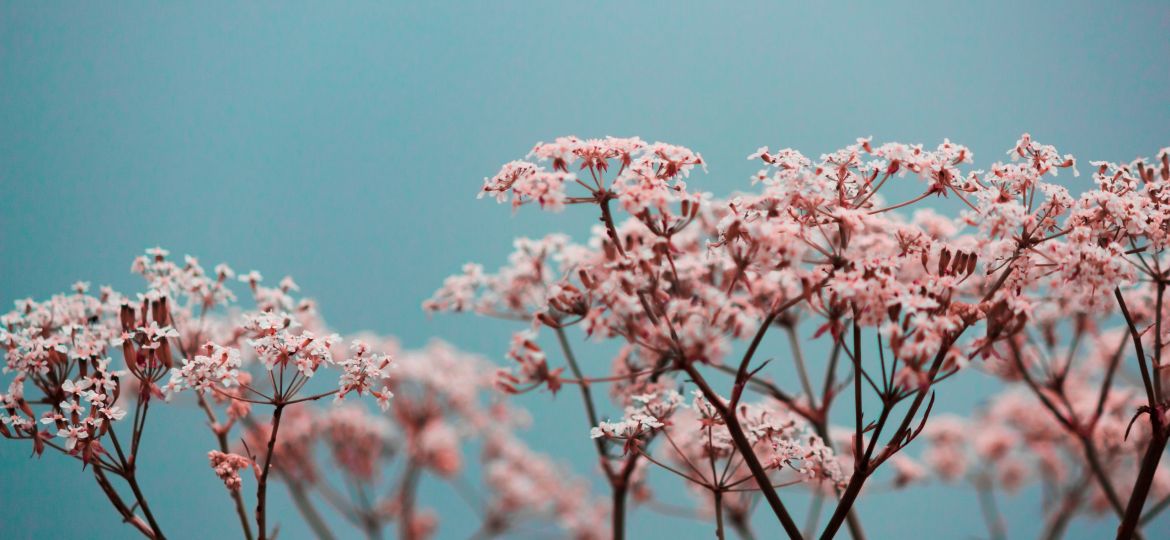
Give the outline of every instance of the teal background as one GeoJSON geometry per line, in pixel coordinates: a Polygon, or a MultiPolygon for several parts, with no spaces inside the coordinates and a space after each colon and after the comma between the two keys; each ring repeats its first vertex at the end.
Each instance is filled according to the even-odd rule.
{"type": "MultiPolygon", "coordinates": [[[[426,317],[418,304],[467,260],[502,265],[514,236],[586,230],[596,217],[577,208],[550,217],[527,207],[518,212],[474,197],[483,177],[557,134],[636,136],[694,147],[710,162],[710,173],[692,178],[691,186],[721,195],[746,187],[755,166],[743,158],[759,146],[794,147],[814,157],[865,136],[935,145],[945,137],[971,146],[980,167],[1000,159],[1023,131],[1082,159],[1127,160],[1170,144],[1170,10],[1164,2],[1090,3],[736,3],[721,7],[698,3],[536,3],[514,2],[387,4],[267,3],[2,3],[0,7],[0,301],[49,296],[81,278],[133,292],[140,284],[127,270],[134,255],[155,244],[244,270],[256,268],[273,280],[291,273],[338,331],[373,330],[397,335],[410,347],[436,335],[501,362],[512,325],[462,316],[426,317]]],[[[58,455],[29,461],[27,446],[0,443],[0,538],[35,538],[82,534],[103,539],[129,536],[86,473],[58,455]]],[[[149,428],[144,487],[173,538],[210,538],[236,534],[229,503],[203,457],[212,442],[193,411],[180,410],[149,428]]],[[[897,496],[864,498],[859,509],[871,537],[970,538],[986,535],[971,491],[932,486],[897,496]]],[[[537,419],[528,437],[535,447],[570,461],[581,475],[594,464],[576,395],[525,396],[537,419]]],[[[632,513],[631,537],[711,538],[711,527],[638,509],[632,513]]],[[[477,527],[463,503],[440,486],[427,483],[423,502],[446,515],[439,537],[464,539],[477,527]]],[[[1002,500],[1012,537],[1033,537],[1040,528],[1037,491],[1002,500]]],[[[973,406],[994,387],[976,373],[947,382],[937,407],[957,411],[973,406]]],[[[276,501],[284,538],[305,538],[308,533],[282,495],[276,501]]],[[[1109,537],[1113,520],[1077,520],[1069,538],[1109,537]]],[[[608,367],[608,357],[582,354],[594,374],[608,367]]],[[[1076,192],[1090,185],[1088,174],[1062,177],[1076,192]]],[[[680,502],[676,482],[659,480],[654,486],[680,502]]],[[[757,525],[762,538],[778,531],[761,511],[757,525]]],[[[895,193],[914,194],[918,186],[907,180],[895,193]]],[[[791,497],[800,517],[808,500],[791,497]]]]}

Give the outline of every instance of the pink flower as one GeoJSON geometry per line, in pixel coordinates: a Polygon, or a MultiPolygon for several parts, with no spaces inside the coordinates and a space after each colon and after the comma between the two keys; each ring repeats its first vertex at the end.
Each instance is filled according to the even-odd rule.
{"type": "Polygon", "coordinates": [[[78,444],[89,437],[89,432],[87,427],[79,425],[70,425],[57,431],[57,437],[66,438],[65,451],[72,452],[77,448],[78,444]]]}
{"type": "Polygon", "coordinates": [[[225,487],[231,491],[237,492],[241,489],[242,481],[239,475],[239,471],[252,466],[252,461],[245,457],[240,455],[212,450],[208,454],[210,464],[216,474],[224,483],[225,487]]]}
{"type": "Polygon", "coordinates": [[[377,398],[379,406],[385,411],[389,408],[389,400],[394,394],[385,386],[389,378],[388,370],[391,366],[392,358],[388,355],[372,352],[368,344],[359,340],[354,340],[350,348],[354,353],[352,357],[339,363],[343,370],[339,383],[338,401],[342,399],[351,392],[355,392],[360,395],[364,393],[373,393],[377,398]],[[374,388],[377,384],[381,388],[374,388]]]}

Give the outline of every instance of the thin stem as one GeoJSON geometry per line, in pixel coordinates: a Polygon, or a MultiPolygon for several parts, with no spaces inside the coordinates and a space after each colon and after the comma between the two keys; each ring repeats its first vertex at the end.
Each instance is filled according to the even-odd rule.
{"type": "Polygon", "coordinates": [[[807,371],[805,361],[795,328],[795,324],[785,324],[784,328],[789,340],[793,355],[794,361],[802,387],[809,402],[809,407],[815,409],[817,406],[815,402],[815,395],[813,391],[807,371]]]}
{"type": "Polygon", "coordinates": [[[699,388],[704,397],[714,406],[726,425],[733,440],[743,457],[745,462],[759,486],[761,491],[789,537],[793,539],[803,539],[801,532],[769,480],[768,474],[758,459],[739,422],[734,410],[728,408],[691,363],[684,363],[683,367],[685,371],[699,388]]]}
{"type": "Polygon", "coordinates": [[[724,540],[724,523],[722,497],[722,491],[718,489],[712,491],[714,502],[714,509],[716,520],[716,536],[718,540],[724,540]]]}
{"type": "Polygon", "coordinates": [[[637,452],[642,456],[652,463],[689,481],[703,487],[710,489],[714,489],[712,485],[701,478],[702,477],[696,478],[689,475],[654,458],[639,448],[637,452]]]}
{"type": "Polygon", "coordinates": [[[825,497],[824,493],[817,491],[815,494],[806,518],[804,533],[806,537],[810,537],[815,534],[823,508],[825,497]]]}
{"type": "Polygon", "coordinates": [[[404,473],[399,495],[401,507],[401,512],[399,518],[399,538],[403,540],[416,540],[414,525],[414,518],[415,494],[421,469],[411,460],[404,473]]]}
{"type": "Polygon", "coordinates": [[[609,206],[609,195],[602,195],[599,204],[601,211],[601,217],[609,236],[614,243],[618,253],[625,257],[625,250],[616,229],[609,206]]]}
{"type": "Polygon", "coordinates": [[[1128,327],[1134,347],[1145,391],[1147,395],[1148,406],[1153,409],[1157,404],[1150,376],[1146,364],[1146,359],[1141,341],[1140,333],[1138,331],[1128,309],[1122,294],[1119,288],[1114,288],[1114,294],[1128,327]]]}
{"type": "MultiPolygon", "coordinates": [[[[1089,466],[1093,477],[1098,483],[1105,494],[1107,500],[1119,518],[1124,518],[1124,510],[1119,496],[1096,451],[1095,445],[1085,434],[1078,437],[1081,441],[1084,450],[1086,461],[1089,466]]],[[[1140,532],[1135,532],[1135,535],[1140,535],[1140,532]]]]}
{"type": "Polygon", "coordinates": [[[1058,507],[1050,517],[1042,538],[1046,540],[1058,540],[1063,537],[1069,523],[1075,514],[1081,503],[1086,488],[1091,480],[1087,474],[1075,485],[1066,491],[1058,507]]]}
{"type": "Polygon", "coordinates": [[[989,479],[984,476],[976,480],[976,488],[982,514],[992,540],[1002,540],[1006,538],[1006,533],[1003,518],[999,511],[989,479]]]}
{"type": "Polygon", "coordinates": [[[913,199],[878,210],[869,211],[869,214],[872,215],[894,210],[900,208],[911,205],[924,199],[932,193],[928,191],[913,199]]]}
{"type": "Polygon", "coordinates": [[[257,504],[255,513],[260,540],[265,540],[269,537],[266,525],[266,499],[268,478],[272,466],[277,438],[284,404],[277,404],[274,408],[271,431],[267,446],[266,455],[257,488],[257,504]]]}
{"type": "Polygon", "coordinates": [[[638,462],[638,455],[628,456],[622,469],[611,482],[612,500],[612,511],[611,519],[612,535],[615,540],[621,540],[625,538],[626,504],[630,481],[638,462]]]}
{"type": "MultiPolygon", "coordinates": [[[[626,496],[628,489],[626,478],[618,478],[609,461],[604,441],[599,438],[594,440],[595,448],[611,489],[613,509],[612,514],[612,534],[616,540],[624,537],[626,496]]],[[[563,328],[554,326],[555,333],[571,372],[581,381],[579,385],[590,428],[595,427],[599,424],[595,405],[590,387],[580,368],[563,328]]],[[[608,206],[607,202],[602,205],[604,216],[609,217],[608,206]]],[[[607,226],[613,226],[611,217],[607,222],[607,226]]],[[[616,231],[612,235],[617,243],[616,231]]],[[[633,456],[630,461],[637,460],[633,456]]]]}
{"type": "Polygon", "coordinates": [[[1163,344],[1162,328],[1163,318],[1163,304],[1166,285],[1159,274],[1157,285],[1155,320],[1155,352],[1153,360],[1153,375],[1152,379],[1155,397],[1160,403],[1162,399],[1161,378],[1161,367],[1163,344]]]}
{"type": "Polygon", "coordinates": [[[151,527],[135,514],[124,502],[110,483],[101,468],[95,467],[94,472],[96,481],[115,508],[123,518],[123,521],[132,525],[141,533],[148,538],[156,538],[155,534],[151,527]]]}
{"type": "MultiPolygon", "coordinates": [[[[863,456],[864,462],[856,465],[854,473],[839,500],[837,507],[821,535],[821,539],[830,539],[834,537],[851,509],[868,475],[869,455],[891,410],[889,405],[884,404],[880,419],[869,446],[870,450],[863,456]]],[[[878,459],[879,464],[900,449],[902,440],[911,437],[909,430],[910,424],[916,415],[932,385],[929,381],[933,381],[939,371],[954,338],[945,340],[941,346],[933,361],[927,376],[928,383],[920,386],[900,425],[878,459]]]]}
{"type": "Polygon", "coordinates": [[[730,517],[730,524],[742,540],[755,540],[755,536],[750,526],[748,516],[733,511],[730,517]]]}
{"type": "Polygon", "coordinates": [[[123,464],[123,468],[125,472],[123,476],[133,493],[138,504],[142,511],[154,534],[155,540],[164,540],[165,536],[162,532],[155,518],[137,481],[135,470],[136,464],[132,462],[123,464]]]}
{"type": "Polygon", "coordinates": [[[1144,525],[1159,515],[1163,511],[1170,506],[1170,495],[1167,495],[1162,499],[1151,507],[1143,516],[1140,521],[1140,524],[1144,525]]]}
{"type": "Polygon", "coordinates": [[[612,491],[611,532],[613,540],[624,540],[625,536],[625,523],[626,503],[628,488],[625,482],[618,482],[611,485],[612,491]]]}
{"type": "MultiPolygon", "coordinates": [[[[218,424],[218,420],[209,404],[202,393],[198,393],[197,396],[198,403],[208,417],[211,428],[216,437],[220,452],[225,453],[229,453],[229,448],[226,430],[220,429],[218,424]]],[[[233,500],[237,515],[246,540],[253,540],[253,535],[244,502],[241,494],[239,490],[227,490],[233,500]]]]}
{"type": "Polygon", "coordinates": [[[855,424],[855,436],[853,446],[855,461],[855,470],[864,473],[866,463],[862,460],[861,455],[863,443],[863,424],[864,418],[861,389],[862,371],[861,365],[860,332],[859,326],[854,316],[853,327],[853,342],[854,350],[852,355],[854,376],[855,424]]]}
{"type": "MultiPolygon", "coordinates": [[[[585,378],[578,364],[563,328],[554,327],[554,331],[564,355],[566,362],[574,376],[582,382],[579,386],[591,429],[599,425],[596,409],[589,384],[585,382],[585,378]]],[[[594,440],[597,452],[601,458],[607,473],[611,474],[606,455],[604,441],[599,438],[594,440]]]]}
{"type": "Polygon", "coordinates": [[[1151,413],[1153,431],[1151,440],[1142,461],[1138,476],[1136,481],[1122,522],[1118,529],[1117,539],[1134,538],[1139,521],[1142,515],[1143,508],[1153,482],[1153,478],[1167,443],[1167,437],[1161,422],[1153,417],[1161,413],[1151,413]]]}

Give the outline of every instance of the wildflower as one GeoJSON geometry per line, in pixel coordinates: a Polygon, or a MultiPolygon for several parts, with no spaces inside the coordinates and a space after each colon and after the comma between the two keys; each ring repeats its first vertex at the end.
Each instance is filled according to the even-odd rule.
{"type": "Polygon", "coordinates": [[[231,491],[237,492],[241,489],[242,481],[239,475],[240,470],[251,467],[252,463],[248,458],[240,455],[212,450],[208,454],[209,461],[216,475],[223,481],[226,488],[231,491]]]}

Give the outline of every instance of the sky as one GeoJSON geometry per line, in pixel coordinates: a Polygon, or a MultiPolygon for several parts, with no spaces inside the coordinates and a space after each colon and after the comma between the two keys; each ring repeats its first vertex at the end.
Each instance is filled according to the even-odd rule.
{"type": "MultiPolygon", "coordinates": [[[[938,145],[945,138],[970,146],[979,166],[1001,159],[1024,131],[1081,159],[1127,161],[1170,144],[1170,6],[1159,2],[768,3],[620,2],[347,3],[2,3],[0,7],[0,302],[47,297],[81,278],[132,293],[140,283],[128,271],[131,258],[154,245],[273,277],[292,275],[337,331],[394,333],[409,348],[437,337],[501,363],[513,326],[464,316],[426,316],[419,306],[446,276],[472,260],[492,269],[504,263],[513,238],[567,230],[579,238],[596,218],[574,209],[553,216],[525,208],[517,213],[474,195],[503,162],[523,157],[535,142],[561,136],[634,136],[684,145],[702,153],[710,167],[688,185],[720,196],[750,187],[748,154],[760,146],[793,147],[813,157],[851,143],[858,137],[938,145]]],[[[0,538],[35,538],[83,527],[96,538],[128,536],[87,474],[57,455],[30,460],[27,446],[0,440],[0,479],[5,487],[0,538]]],[[[210,446],[206,432],[176,421],[150,427],[147,444],[157,452],[143,468],[161,520],[177,539],[234,534],[229,506],[200,452],[165,454],[167,449],[210,446]]],[[[970,490],[933,487],[911,493],[863,498],[858,509],[873,539],[914,531],[935,538],[974,538],[985,532],[970,490]]],[[[586,474],[593,460],[575,396],[538,394],[521,401],[538,412],[527,440],[586,474]]],[[[631,516],[631,536],[710,537],[711,530],[637,508],[631,516]]],[[[465,538],[475,527],[466,508],[440,486],[426,485],[423,502],[453,517],[443,524],[440,538],[465,538]]],[[[1035,536],[1038,493],[1032,490],[1002,501],[1012,536],[1035,536]]],[[[975,375],[952,381],[938,407],[956,412],[974,406],[992,388],[975,375]]],[[[309,532],[279,496],[283,538],[306,538],[309,532]]],[[[1108,536],[1111,520],[1078,520],[1069,538],[1108,536]]],[[[1063,178],[1075,193],[1091,184],[1085,176],[1063,178]]],[[[591,368],[602,371],[609,359],[598,352],[591,368]]],[[[808,502],[795,496],[799,516],[808,502]]],[[[198,418],[180,409],[174,418],[198,418]]]]}

